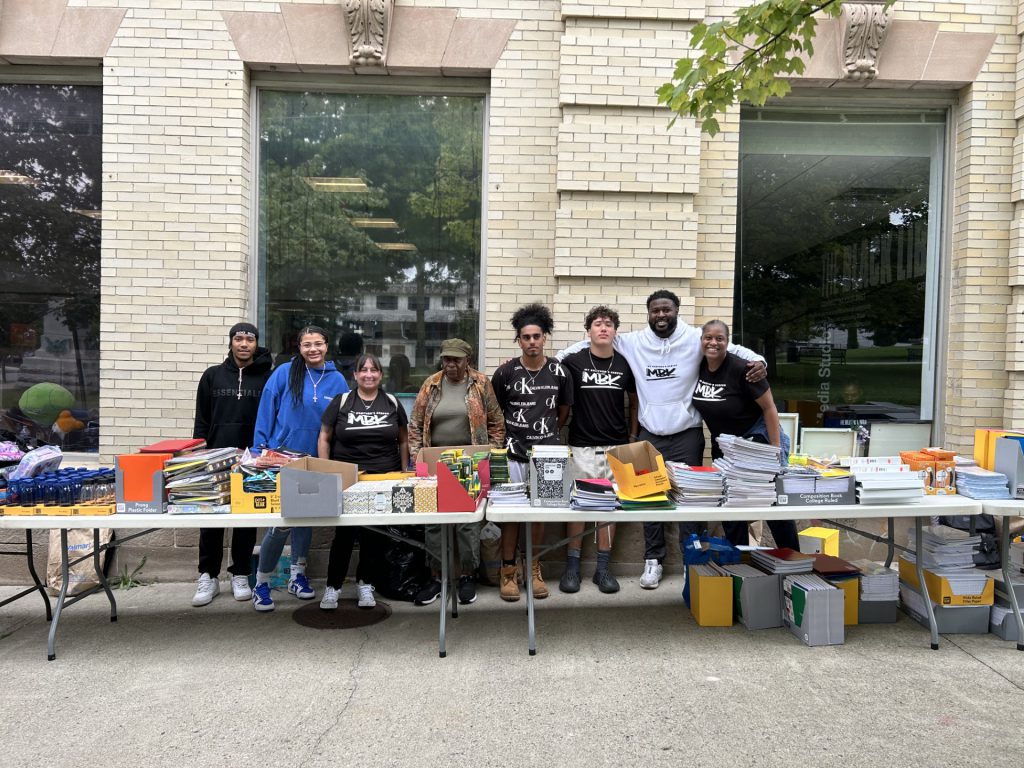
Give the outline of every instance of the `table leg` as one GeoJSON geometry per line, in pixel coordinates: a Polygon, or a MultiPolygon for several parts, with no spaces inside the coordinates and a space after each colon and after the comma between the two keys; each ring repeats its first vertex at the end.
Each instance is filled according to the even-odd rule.
{"type": "Polygon", "coordinates": [[[455,557],[454,526],[450,525],[445,525],[442,530],[448,545],[449,567],[448,571],[449,575],[449,592],[451,596],[451,602],[452,618],[458,618],[459,614],[459,608],[456,578],[457,571],[455,567],[455,557]]]}
{"type": "Polygon", "coordinates": [[[1003,582],[1008,593],[1018,630],[1017,651],[1024,651],[1024,621],[1021,614],[1020,608],[1010,575],[1008,555],[1009,551],[1010,529],[1010,518],[1006,517],[1001,520],[1000,549],[1001,563],[1003,582]]]}
{"type": "MultiPolygon", "coordinates": [[[[117,622],[117,607],[115,598],[109,586],[106,576],[103,571],[100,560],[101,549],[99,529],[93,529],[93,559],[96,576],[99,583],[105,592],[111,607],[110,618],[111,622],[117,622]]],[[[104,545],[103,552],[107,551],[107,547],[104,545]]]]}
{"type": "Polygon", "coordinates": [[[34,585],[44,600],[46,616],[48,622],[52,620],[52,611],[49,596],[44,585],[39,578],[34,565],[32,533],[32,529],[25,529],[27,565],[28,570],[33,580],[34,585]]]}
{"type": "Polygon", "coordinates": [[[64,605],[69,585],[68,530],[61,528],[60,532],[61,542],[61,569],[62,585],[57,600],[48,636],[47,652],[49,661],[55,660],[56,656],[55,649],[55,640],[60,618],[64,605]]]}
{"type": "Polygon", "coordinates": [[[528,631],[528,647],[529,655],[536,655],[536,639],[535,628],[534,597],[532,579],[533,545],[532,538],[532,524],[528,522],[523,524],[525,528],[526,558],[524,580],[526,581],[527,587],[528,631]]]}
{"type": "Polygon", "coordinates": [[[922,564],[922,518],[918,515],[915,519],[915,540],[916,549],[915,558],[915,568],[919,585],[919,593],[922,595],[929,623],[931,635],[931,646],[932,650],[938,650],[938,631],[932,603],[930,599],[924,575],[924,570],[922,564]]]}
{"type": "Polygon", "coordinates": [[[887,518],[888,526],[887,557],[885,563],[885,567],[888,569],[891,565],[894,558],[895,550],[895,541],[894,537],[895,519],[891,517],[887,518]]]}
{"type": "Polygon", "coordinates": [[[442,525],[440,562],[442,571],[441,578],[440,611],[439,646],[439,658],[446,658],[446,633],[447,603],[450,591],[448,582],[450,567],[448,545],[448,536],[446,530],[448,526],[442,525]]]}

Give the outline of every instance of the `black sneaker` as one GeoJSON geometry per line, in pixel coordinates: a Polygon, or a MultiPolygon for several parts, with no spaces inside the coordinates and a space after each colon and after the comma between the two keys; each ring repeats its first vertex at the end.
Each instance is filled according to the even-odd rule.
{"type": "Polygon", "coordinates": [[[598,587],[600,592],[608,594],[619,592],[620,585],[610,571],[604,570],[595,572],[592,580],[598,587]]]}
{"type": "Polygon", "coordinates": [[[473,603],[477,600],[477,595],[475,579],[469,575],[462,575],[459,579],[457,592],[459,603],[464,605],[473,603]]]}
{"type": "Polygon", "coordinates": [[[575,593],[580,591],[580,575],[578,571],[567,568],[568,569],[564,570],[559,582],[559,588],[562,593],[575,593]]]}
{"type": "Polygon", "coordinates": [[[426,605],[435,601],[441,593],[442,586],[440,580],[432,580],[417,594],[414,600],[414,604],[418,606],[426,605]]]}

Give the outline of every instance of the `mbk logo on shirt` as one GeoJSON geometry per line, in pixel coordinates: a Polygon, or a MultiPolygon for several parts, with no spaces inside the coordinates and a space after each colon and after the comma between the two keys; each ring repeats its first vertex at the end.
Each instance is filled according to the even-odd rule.
{"type": "Polygon", "coordinates": [[[693,396],[694,400],[717,402],[724,399],[720,396],[726,387],[723,385],[713,384],[698,380],[693,396]]]}
{"type": "Polygon", "coordinates": [[[676,377],[676,366],[657,367],[655,366],[646,366],[646,379],[649,380],[667,379],[676,377]]]}
{"type": "Polygon", "coordinates": [[[622,374],[600,371],[584,370],[581,375],[581,388],[598,388],[621,389],[620,382],[622,374]]]}
{"type": "Polygon", "coordinates": [[[363,429],[382,428],[387,427],[388,414],[372,413],[358,413],[350,412],[348,415],[348,425],[359,425],[352,428],[356,429],[363,429]]]}

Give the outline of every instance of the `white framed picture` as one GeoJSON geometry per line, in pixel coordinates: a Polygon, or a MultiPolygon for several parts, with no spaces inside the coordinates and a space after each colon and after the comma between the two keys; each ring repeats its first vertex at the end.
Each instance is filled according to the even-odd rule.
{"type": "Polygon", "coordinates": [[[801,439],[800,444],[801,454],[819,458],[828,458],[834,456],[840,459],[857,455],[857,435],[854,430],[838,428],[804,428],[800,430],[801,439]]]}
{"type": "Polygon", "coordinates": [[[799,444],[799,413],[779,413],[780,426],[783,432],[785,432],[789,438],[790,444],[790,453],[797,453],[799,444]]]}

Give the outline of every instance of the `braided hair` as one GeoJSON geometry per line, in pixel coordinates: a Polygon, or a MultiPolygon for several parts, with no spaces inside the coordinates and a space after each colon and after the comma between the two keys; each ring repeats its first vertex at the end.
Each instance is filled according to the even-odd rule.
{"type": "MultiPolygon", "coordinates": [[[[288,388],[294,405],[298,406],[301,402],[304,388],[306,372],[306,363],[300,352],[292,358],[288,379],[288,388]]],[[[297,333],[297,343],[301,344],[303,337],[309,335],[320,335],[329,349],[330,342],[327,332],[318,326],[309,325],[303,328],[297,333]]]]}

